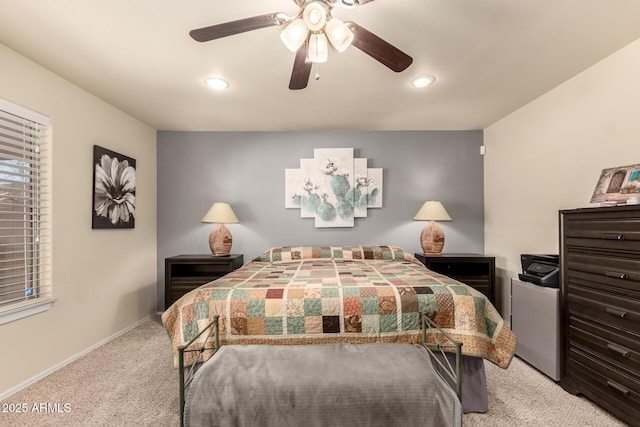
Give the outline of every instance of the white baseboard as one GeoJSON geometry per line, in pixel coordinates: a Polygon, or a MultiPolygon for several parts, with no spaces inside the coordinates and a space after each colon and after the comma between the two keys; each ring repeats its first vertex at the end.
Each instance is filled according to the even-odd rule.
{"type": "Polygon", "coordinates": [[[15,387],[12,388],[0,394],[0,401],[4,400],[12,395],[36,382],[87,354],[124,334],[138,326],[157,314],[151,314],[111,336],[106,338],[92,346],[73,356],[50,368],[31,378],[15,387]]]}

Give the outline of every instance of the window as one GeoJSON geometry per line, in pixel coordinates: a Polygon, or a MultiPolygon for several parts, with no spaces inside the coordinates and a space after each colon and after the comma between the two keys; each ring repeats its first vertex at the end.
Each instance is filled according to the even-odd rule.
{"type": "Polygon", "coordinates": [[[53,302],[51,284],[51,253],[50,230],[51,223],[49,162],[51,121],[48,117],[0,99],[0,324],[48,310],[53,302]]]}

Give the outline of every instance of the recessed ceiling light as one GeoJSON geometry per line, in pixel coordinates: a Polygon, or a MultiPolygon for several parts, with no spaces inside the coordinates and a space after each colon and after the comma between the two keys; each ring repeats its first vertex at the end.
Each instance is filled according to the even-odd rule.
{"type": "Polygon", "coordinates": [[[229,87],[229,83],[225,80],[221,78],[217,77],[207,78],[206,82],[208,86],[215,90],[223,90],[229,87]]]}
{"type": "Polygon", "coordinates": [[[428,86],[434,82],[436,77],[432,76],[428,75],[429,76],[420,76],[412,80],[411,84],[415,87],[419,88],[423,88],[428,86]]]}

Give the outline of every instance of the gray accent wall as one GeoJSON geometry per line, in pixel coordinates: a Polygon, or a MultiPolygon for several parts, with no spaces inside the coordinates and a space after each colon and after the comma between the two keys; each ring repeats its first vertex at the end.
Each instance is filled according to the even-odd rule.
{"type": "Polygon", "coordinates": [[[239,224],[227,225],[233,235],[232,253],[244,254],[245,263],[273,246],[374,244],[398,246],[411,253],[421,252],[419,236],[426,223],[411,220],[425,200],[440,200],[452,218],[451,222],[440,222],[446,237],[443,253],[482,253],[484,245],[483,216],[483,158],[479,153],[484,140],[482,131],[324,131],[302,132],[192,132],[160,131],[157,136],[158,212],[157,254],[158,258],[158,311],[164,308],[164,259],[172,255],[209,253],[208,236],[214,224],[201,224],[202,217],[215,201],[228,202],[240,220],[239,224]],[[381,209],[368,209],[368,218],[355,218],[355,226],[351,228],[315,228],[313,219],[300,219],[300,209],[285,209],[285,168],[300,168],[300,159],[313,157],[314,148],[354,148],[354,157],[368,159],[368,168],[384,168],[383,205],[381,209]]]}

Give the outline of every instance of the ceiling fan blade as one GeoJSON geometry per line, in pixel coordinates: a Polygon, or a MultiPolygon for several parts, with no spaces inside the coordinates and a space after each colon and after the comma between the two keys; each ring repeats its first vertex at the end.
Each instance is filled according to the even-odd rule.
{"type": "Polygon", "coordinates": [[[359,5],[367,4],[368,3],[373,1],[375,0],[359,0],[359,5]]]}
{"type": "Polygon", "coordinates": [[[352,45],[354,46],[394,71],[399,72],[403,71],[411,65],[414,60],[408,55],[384,40],[362,27],[350,21],[348,24],[354,35],[352,45]]]}
{"type": "Polygon", "coordinates": [[[306,43],[298,49],[295,57],[294,64],[290,80],[289,89],[294,90],[306,89],[308,82],[311,71],[312,65],[311,61],[307,61],[307,43],[306,43]]]}
{"type": "Polygon", "coordinates": [[[272,13],[228,22],[192,30],[189,34],[195,41],[204,42],[229,36],[241,33],[268,27],[282,25],[286,20],[281,13],[272,13]]]}

